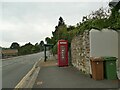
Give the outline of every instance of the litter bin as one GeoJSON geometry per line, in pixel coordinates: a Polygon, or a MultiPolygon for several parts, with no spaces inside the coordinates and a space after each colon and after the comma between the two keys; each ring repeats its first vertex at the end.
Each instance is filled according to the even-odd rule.
{"type": "Polygon", "coordinates": [[[104,75],[106,79],[117,79],[117,75],[116,62],[117,58],[115,57],[103,57],[104,61],[104,71],[105,71],[104,75]]]}
{"type": "Polygon", "coordinates": [[[95,57],[93,58],[94,57],[90,58],[91,65],[92,73],[92,78],[96,80],[103,80],[104,78],[104,74],[103,63],[103,59],[100,57],[95,57]]]}

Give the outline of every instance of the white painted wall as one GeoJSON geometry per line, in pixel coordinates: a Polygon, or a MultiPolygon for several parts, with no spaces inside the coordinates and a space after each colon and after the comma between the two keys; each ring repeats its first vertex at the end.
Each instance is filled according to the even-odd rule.
{"type": "Polygon", "coordinates": [[[120,80],[120,32],[119,30],[118,37],[118,77],[120,80]]]}
{"type": "Polygon", "coordinates": [[[101,31],[96,30],[92,29],[90,32],[90,57],[94,57],[109,56],[113,56],[118,57],[118,33],[116,31],[112,30],[104,29],[101,31]]]}
{"type": "Polygon", "coordinates": [[[92,29],[90,32],[90,57],[94,57],[109,56],[113,56],[118,58],[117,63],[117,74],[119,79],[120,77],[120,55],[117,54],[120,54],[120,47],[117,46],[120,46],[120,31],[119,33],[113,30],[104,29],[101,31],[97,31],[99,30],[92,29]]]}
{"type": "Polygon", "coordinates": [[[2,59],[0,62],[0,90],[2,90],[2,59]]]}
{"type": "Polygon", "coordinates": [[[119,64],[119,68],[120,66],[120,32],[119,30],[118,37],[118,54],[119,64]]]}

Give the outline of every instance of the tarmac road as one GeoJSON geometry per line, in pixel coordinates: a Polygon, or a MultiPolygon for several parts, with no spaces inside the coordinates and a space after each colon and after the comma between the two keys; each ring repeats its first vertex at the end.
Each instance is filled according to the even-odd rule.
{"type": "Polygon", "coordinates": [[[14,88],[20,81],[31,69],[35,63],[36,62],[41,58],[44,58],[44,54],[45,53],[41,52],[39,53],[28,55],[16,57],[5,60],[2,60],[2,88],[14,88]]]}

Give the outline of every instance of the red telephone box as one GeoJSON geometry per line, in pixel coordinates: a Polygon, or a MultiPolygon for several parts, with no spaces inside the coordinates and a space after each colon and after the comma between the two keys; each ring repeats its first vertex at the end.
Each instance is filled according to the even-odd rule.
{"type": "Polygon", "coordinates": [[[68,66],[68,41],[66,40],[59,40],[58,43],[58,66],[68,66]]]}

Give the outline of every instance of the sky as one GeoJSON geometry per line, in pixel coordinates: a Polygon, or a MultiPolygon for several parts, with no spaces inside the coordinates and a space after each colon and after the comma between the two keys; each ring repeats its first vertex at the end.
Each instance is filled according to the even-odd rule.
{"type": "Polygon", "coordinates": [[[2,0],[0,3],[0,37],[1,35],[0,42],[0,46],[4,47],[9,48],[12,43],[15,42],[19,43],[21,47],[23,45],[24,45],[29,42],[33,43],[31,44],[40,43],[41,40],[45,41],[46,36],[47,37],[51,37],[52,35],[52,31],[56,30],[55,29],[55,26],[58,25],[58,21],[60,16],[62,17],[67,25],[75,25],[81,21],[83,16],[89,15],[92,11],[96,11],[97,10],[101,7],[108,8],[108,4],[109,0],[100,0],[99,2],[94,0],[88,2],[88,0],[83,0],[85,1],[79,0],[60,0],[57,1],[53,0],[40,0],[42,1],[34,0],[2,0]]]}

